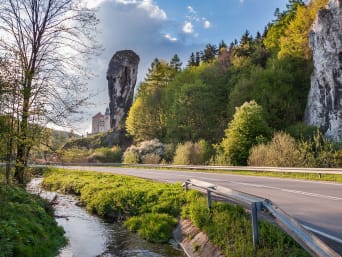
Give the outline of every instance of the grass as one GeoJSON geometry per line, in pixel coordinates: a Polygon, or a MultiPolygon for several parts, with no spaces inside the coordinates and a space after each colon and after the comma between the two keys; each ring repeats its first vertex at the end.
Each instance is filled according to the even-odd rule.
{"type": "Polygon", "coordinates": [[[51,169],[52,171],[46,174],[42,185],[48,190],[58,190],[65,193],[72,193],[78,195],[89,211],[109,220],[125,220],[125,226],[131,230],[137,232],[145,239],[155,242],[167,242],[171,236],[171,232],[180,216],[190,219],[195,225],[208,234],[210,240],[220,248],[227,257],[243,257],[247,256],[304,257],[309,255],[288,236],[283,232],[273,225],[263,222],[259,222],[260,238],[260,243],[257,250],[253,249],[250,215],[241,207],[231,205],[227,203],[214,203],[211,212],[207,207],[206,199],[199,192],[191,190],[187,192],[178,184],[171,184],[161,183],[134,177],[104,173],[57,169],[51,169]]]}
{"type": "Polygon", "coordinates": [[[211,241],[222,250],[223,254],[227,257],[238,257],[253,256],[257,257],[272,256],[278,257],[282,256],[297,257],[311,256],[303,250],[299,245],[287,235],[275,226],[265,222],[259,221],[259,244],[256,250],[253,248],[252,231],[250,216],[242,207],[220,202],[213,202],[211,210],[207,209],[207,200],[198,191],[189,191],[187,198],[187,203],[183,209],[182,214],[183,218],[188,218],[202,231],[206,233],[211,241]]]}
{"type": "Polygon", "coordinates": [[[59,248],[66,244],[66,240],[64,237],[64,232],[62,228],[58,226],[53,217],[53,211],[47,202],[37,196],[28,194],[23,188],[13,185],[0,184],[0,257],[7,257],[17,256],[26,257],[43,257],[56,256],[59,248]]]}

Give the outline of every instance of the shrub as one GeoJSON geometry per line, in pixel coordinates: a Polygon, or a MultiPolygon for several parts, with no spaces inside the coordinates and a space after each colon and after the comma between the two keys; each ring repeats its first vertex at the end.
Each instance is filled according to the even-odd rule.
{"type": "Polygon", "coordinates": [[[17,256],[27,257],[34,256],[45,256],[49,257],[56,256],[59,248],[66,244],[66,240],[64,237],[64,232],[62,228],[58,226],[53,216],[52,210],[47,202],[37,196],[28,194],[24,189],[16,186],[0,185],[0,256],[8,257],[17,256]]]}
{"type": "Polygon", "coordinates": [[[126,164],[136,164],[140,163],[140,161],[139,157],[137,153],[132,151],[127,151],[127,149],[123,155],[123,163],[126,164]]]}
{"type": "Polygon", "coordinates": [[[161,160],[161,156],[157,154],[153,153],[148,153],[150,154],[147,154],[143,156],[142,157],[142,163],[145,164],[159,164],[161,160]]]}
{"type": "Polygon", "coordinates": [[[335,167],[339,167],[341,161],[339,158],[339,150],[337,146],[331,141],[323,135],[321,131],[317,129],[317,130],[312,139],[307,141],[303,140],[300,141],[298,146],[299,156],[299,161],[298,166],[309,167],[319,167],[326,168],[335,167]]]}
{"type": "Polygon", "coordinates": [[[88,157],[91,152],[91,151],[85,148],[79,148],[75,147],[75,148],[66,149],[61,151],[61,160],[64,162],[75,162],[79,163],[86,162],[88,161],[88,157]]]}
{"type": "Polygon", "coordinates": [[[318,128],[314,126],[303,124],[305,123],[297,123],[291,126],[286,129],[286,132],[297,140],[301,139],[305,140],[309,140],[313,138],[318,128]]]}
{"type": "Polygon", "coordinates": [[[109,162],[121,162],[122,156],[123,155],[122,152],[121,148],[118,146],[114,146],[111,148],[99,148],[95,149],[93,153],[88,157],[88,161],[91,162],[100,162],[104,163],[109,162]]]}
{"type": "Polygon", "coordinates": [[[153,242],[164,243],[169,241],[172,237],[172,232],[174,228],[177,223],[177,219],[167,214],[152,213],[148,213],[141,216],[129,218],[124,224],[129,230],[136,232],[143,238],[149,241],[153,242]]]}
{"type": "Polygon", "coordinates": [[[212,154],[212,148],[205,140],[201,140],[195,143],[190,142],[186,142],[183,144],[179,144],[177,147],[174,158],[173,163],[173,164],[178,165],[187,165],[191,164],[196,165],[207,164],[212,154]]]}
{"type": "Polygon", "coordinates": [[[277,132],[272,139],[272,141],[267,144],[262,144],[255,146],[251,149],[250,154],[248,161],[248,165],[259,166],[267,166],[288,167],[292,167],[296,165],[298,161],[298,154],[296,140],[289,135],[283,132],[277,132]]]}
{"type": "Polygon", "coordinates": [[[155,164],[160,162],[164,156],[165,154],[165,150],[166,146],[157,139],[152,139],[154,140],[144,141],[138,144],[137,146],[133,145],[126,149],[126,150],[124,154],[124,163],[147,163],[151,162],[155,164]],[[159,158],[158,162],[157,163],[158,156],[159,158]]]}
{"type": "Polygon", "coordinates": [[[251,149],[248,164],[255,166],[270,166],[293,167],[342,167],[341,158],[341,151],[335,144],[325,137],[320,130],[316,130],[314,136],[310,139],[306,140],[302,139],[296,142],[294,138],[283,132],[279,132],[275,134],[271,142],[267,144],[261,144],[256,146],[251,149]]]}

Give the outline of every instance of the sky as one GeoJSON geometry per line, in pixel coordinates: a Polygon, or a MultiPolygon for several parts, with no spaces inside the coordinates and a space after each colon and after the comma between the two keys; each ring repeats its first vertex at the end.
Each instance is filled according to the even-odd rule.
{"type": "Polygon", "coordinates": [[[247,30],[254,36],[258,30],[262,33],[266,25],[274,19],[274,12],[276,8],[284,11],[288,0],[86,0],[88,7],[97,8],[97,15],[99,19],[97,39],[104,49],[100,55],[95,57],[88,65],[96,77],[90,80],[88,85],[89,91],[96,94],[91,100],[92,104],[83,110],[83,121],[76,125],[75,131],[82,135],[91,132],[91,117],[100,112],[104,113],[109,101],[106,73],[109,62],[116,51],[130,49],[136,52],[140,57],[137,86],[145,77],[147,70],[154,58],[169,61],[174,54],[178,54],[185,67],[192,52],[203,50],[207,43],[218,45],[222,39],[228,44],[235,39],[239,40],[242,34],[247,30]]]}

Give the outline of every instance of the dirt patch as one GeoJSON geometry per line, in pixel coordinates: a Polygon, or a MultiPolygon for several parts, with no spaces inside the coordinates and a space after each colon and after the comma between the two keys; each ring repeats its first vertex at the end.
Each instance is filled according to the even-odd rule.
{"type": "Polygon", "coordinates": [[[185,220],[181,219],[178,224],[177,228],[174,231],[174,236],[181,246],[186,254],[190,257],[225,257],[221,252],[214,244],[210,242],[207,235],[199,230],[198,228],[194,226],[190,220],[185,220]]]}

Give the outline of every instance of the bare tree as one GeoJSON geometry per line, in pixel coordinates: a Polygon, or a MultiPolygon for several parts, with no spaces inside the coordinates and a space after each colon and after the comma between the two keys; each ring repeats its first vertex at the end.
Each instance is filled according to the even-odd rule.
{"type": "Polygon", "coordinates": [[[17,147],[16,156],[16,168],[15,177],[19,183],[24,183],[24,169],[27,164],[28,156],[36,136],[36,131],[29,128],[34,124],[44,124],[51,122],[61,125],[65,123],[70,114],[76,112],[79,106],[87,102],[85,82],[89,75],[85,65],[98,48],[94,39],[98,21],[93,10],[89,9],[79,1],[75,0],[0,0],[0,57],[6,58],[11,66],[19,72],[15,76],[16,97],[17,117],[19,123],[16,143],[17,147]]]}

